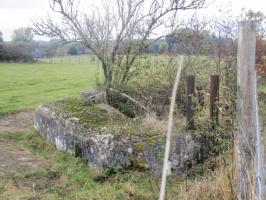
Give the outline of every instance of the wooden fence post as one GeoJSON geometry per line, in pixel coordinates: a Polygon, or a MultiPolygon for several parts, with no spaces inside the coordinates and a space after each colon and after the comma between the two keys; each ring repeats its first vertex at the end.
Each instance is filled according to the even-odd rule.
{"type": "Polygon", "coordinates": [[[187,126],[188,130],[192,130],[195,129],[194,114],[195,106],[195,75],[188,75],[187,78],[187,86],[186,103],[186,112],[187,126]]]}
{"type": "Polygon", "coordinates": [[[219,75],[211,75],[210,78],[210,118],[212,122],[213,128],[217,125],[218,125],[219,119],[219,110],[218,106],[219,100],[219,75]]]}
{"type": "Polygon", "coordinates": [[[204,106],[205,102],[205,92],[201,86],[196,86],[197,92],[197,96],[199,105],[202,107],[204,106]]]}
{"type": "Polygon", "coordinates": [[[255,199],[262,200],[264,180],[262,179],[263,161],[263,151],[261,146],[258,117],[258,110],[256,88],[256,71],[255,66],[256,32],[255,30],[256,26],[256,21],[245,21],[241,23],[240,30],[240,34],[238,44],[237,71],[237,89],[238,87],[237,96],[238,120],[238,131],[235,138],[235,153],[237,161],[236,160],[237,184],[237,193],[238,199],[255,199]]]}

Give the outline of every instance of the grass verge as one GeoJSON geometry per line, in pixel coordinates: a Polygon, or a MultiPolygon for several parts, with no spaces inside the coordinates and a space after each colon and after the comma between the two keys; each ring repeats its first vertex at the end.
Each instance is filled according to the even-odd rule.
{"type": "MultiPolygon", "coordinates": [[[[126,170],[118,171],[113,168],[109,168],[104,171],[96,171],[89,168],[86,163],[79,158],[74,157],[64,152],[58,151],[44,140],[35,132],[32,131],[26,134],[16,133],[1,133],[0,137],[4,137],[14,142],[21,147],[31,151],[35,156],[45,158],[50,164],[50,168],[46,171],[29,171],[22,174],[17,173],[13,176],[19,186],[25,184],[25,187],[16,187],[16,184],[11,184],[1,177],[0,182],[0,196],[13,193],[12,197],[17,198],[22,193],[26,191],[33,197],[43,199],[77,199],[100,200],[148,200],[157,199],[159,194],[160,177],[155,177],[146,171],[132,171],[126,170]],[[32,183],[36,183],[35,188],[41,187],[42,190],[35,189],[35,193],[32,193],[33,188],[32,183]]],[[[227,163],[222,165],[218,159],[217,166],[225,166],[219,167],[213,171],[208,169],[209,162],[206,163],[206,173],[202,176],[198,176],[190,178],[174,175],[170,176],[168,180],[167,200],[180,199],[205,199],[233,199],[234,191],[232,191],[232,179],[229,175],[231,171],[230,169],[231,165],[227,163]]]]}

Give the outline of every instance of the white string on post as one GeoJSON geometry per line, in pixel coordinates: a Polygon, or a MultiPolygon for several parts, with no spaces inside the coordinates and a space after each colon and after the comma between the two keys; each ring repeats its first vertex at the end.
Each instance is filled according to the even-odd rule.
{"type": "Polygon", "coordinates": [[[164,200],[165,198],[166,188],[166,184],[167,180],[168,170],[172,170],[170,168],[169,158],[170,152],[170,144],[172,132],[173,121],[173,117],[175,102],[177,91],[178,86],[180,78],[180,76],[183,64],[184,57],[182,56],[180,59],[179,65],[177,68],[177,69],[174,86],[172,92],[170,109],[169,113],[168,124],[166,140],[165,152],[164,159],[162,174],[160,191],[160,195],[159,200],[164,200]]]}

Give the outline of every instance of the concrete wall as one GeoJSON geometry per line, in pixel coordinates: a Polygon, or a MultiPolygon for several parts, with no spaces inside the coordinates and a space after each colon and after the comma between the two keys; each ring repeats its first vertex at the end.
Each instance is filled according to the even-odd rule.
{"type": "MultiPolygon", "coordinates": [[[[46,139],[55,145],[60,150],[66,151],[76,156],[79,156],[86,160],[89,166],[100,169],[110,166],[113,166],[118,168],[133,167],[138,167],[152,170],[155,174],[159,174],[161,170],[163,161],[164,151],[165,136],[145,136],[145,134],[132,135],[120,134],[111,134],[103,129],[90,129],[82,127],[79,123],[77,118],[73,118],[65,119],[48,107],[42,106],[37,108],[36,112],[34,125],[36,130],[46,139]]],[[[172,163],[172,170],[176,172],[186,172],[189,167],[195,163],[197,159],[201,157],[201,147],[200,143],[193,140],[191,135],[186,134],[178,134],[173,138],[173,142],[170,159],[172,163]]]]}

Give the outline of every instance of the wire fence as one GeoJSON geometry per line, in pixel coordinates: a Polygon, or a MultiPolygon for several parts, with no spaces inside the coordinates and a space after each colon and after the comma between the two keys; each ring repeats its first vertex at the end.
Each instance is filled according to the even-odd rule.
{"type": "MultiPolygon", "coordinates": [[[[265,181],[264,150],[260,131],[259,116],[259,111],[257,93],[257,81],[255,64],[256,50],[256,21],[243,21],[240,26],[240,31],[238,48],[237,69],[237,124],[238,130],[235,137],[236,172],[237,182],[236,180],[237,195],[237,199],[246,200],[262,200],[266,198],[265,193],[265,181]]],[[[164,161],[164,164],[161,183],[160,200],[164,200],[166,187],[167,174],[169,170],[169,146],[171,138],[172,118],[172,114],[170,110],[164,161]]],[[[175,92],[179,78],[177,74],[176,83],[173,92],[173,96],[175,96],[175,92]]]]}
{"type": "Polygon", "coordinates": [[[100,63],[96,56],[92,55],[80,55],[76,56],[61,56],[53,57],[39,58],[38,61],[43,63],[56,64],[95,64],[99,65],[100,63]]]}

